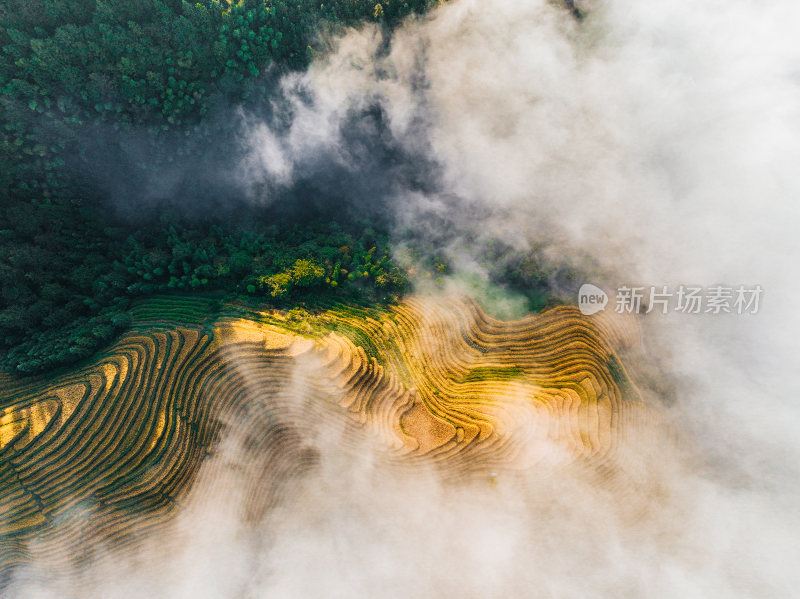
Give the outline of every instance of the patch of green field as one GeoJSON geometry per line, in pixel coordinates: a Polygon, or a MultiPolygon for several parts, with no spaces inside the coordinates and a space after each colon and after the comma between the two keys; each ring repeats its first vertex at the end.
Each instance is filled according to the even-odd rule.
{"type": "Polygon", "coordinates": [[[189,325],[203,325],[218,317],[223,308],[223,304],[219,297],[196,295],[175,295],[155,296],[140,300],[134,303],[129,310],[133,328],[149,328],[184,324],[189,325]]]}
{"type": "Polygon", "coordinates": [[[470,370],[465,376],[462,382],[478,382],[486,380],[499,381],[513,380],[524,376],[524,372],[522,368],[512,366],[507,367],[480,367],[470,370]]]}
{"type": "Polygon", "coordinates": [[[623,399],[629,398],[636,393],[626,373],[624,368],[616,356],[612,356],[606,363],[606,367],[613,381],[619,388],[623,399]]]}

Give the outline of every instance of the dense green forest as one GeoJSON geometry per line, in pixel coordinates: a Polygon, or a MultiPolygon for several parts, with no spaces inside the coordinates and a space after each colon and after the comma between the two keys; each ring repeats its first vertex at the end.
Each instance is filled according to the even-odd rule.
{"type": "Polygon", "coordinates": [[[362,222],[342,228],[331,221],[284,222],[278,214],[249,219],[248,226],[234,219],[193,217],[158,209],[132,223],[116,217],[93,173],[98,155],[112,152],[126,131],[136,135],[148,158],[141,170],[176,160],[191,162],[194,150],[219,138],[219,126],[211,116],[232,107],[262,102],[276,76],[305,68],[337,28],[375,20],[388,29],[409,13],[425,10],[428,0],[400,2],[251,0],[183,2],[179,0],[9,0],[0,6],[0,187],[2,195],[0,225],[0,341],[6,367],[21,373],[31,373],[84,358],[129,325],[125,311],[132,297],[162,292],[199,290],[262,296],[278,304],[325,293],[379,300],[405,288],[405,276],[390,260],[387,238],[362,222]]]}
{"type": "MultiPolygon", "coordinates": [[[[86,358],[130,325],[126,311],[132,299],[156,293],[192,291],[254,297],[278,306],[322,298],[392,301],[407,288],[408,275],[393,260],[386,225],[381,219],[323,210],[217,209],[227,204],[202,182],[192,188],[192,172],[176,190],[149,203],[137,196],[138,182],[147,179],[160,180],[165,164],[184,170],[222,171],[236,160],[238,139],[230,114],[240,107],[272,111],[272,89],[283,74],[304,69],[328,48],[327,41],[344,27],[377,21],[385,36],[406,16],[429,9],[431,0],[335,0],[328,2],[268,0],[203,0],[192,3],[173,0],[7,0],[0,5],[0,351],[3,367],[21,374],[34,373],[86,358]],[[131,182],[124,210],[108,200],[119,182],[131,182]]],[[[522,255],[494,274],[524,290],[533,282],[536,301],[541,297],[541,273],[522,255]]],[[[406,248],[434,281],[448,270],[435,246],[406,248]]],[[[313,191],[299,192],[297,205],[326,205],[313,191]]],[[[389,154],[387,165],[399,162],[389,154]]]]}

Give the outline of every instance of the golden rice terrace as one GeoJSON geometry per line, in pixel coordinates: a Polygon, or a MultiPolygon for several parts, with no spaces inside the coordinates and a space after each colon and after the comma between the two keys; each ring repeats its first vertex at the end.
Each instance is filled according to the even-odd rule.
{"type": "Polygon", "coordinates": [[[4,577],[32,554],[55,568],[73,566],[88,558],[97,542],[124,552],[179,511],[206,457],[215,453],[226,434],[236,435],[257,459],[246,495],[250,518],[262,514],[286,492],[286,483],[315,467],[319,455],[307,438],[322,431],[335,436],[343,448],[356,451],[364,438],[379,446],[381,459],[413,470],[419,463],[433,464],[447,478],[492,477],[557,464],[582,462],[601,469],[613,469],[613,452],[625,436],[649,415],[617,355],[630,341],[631,333],[611,320],[582,316],[575,308],[563,306],[516,321],[497,321],[471,301],[411,299],[383,311],[337,306],[319,314],[237,312],[203,323],[196,300],[166,298],[141,305],[133,330],[92,363],[54,377],[19,380],[0,378],[0,567],[4,577]]]}

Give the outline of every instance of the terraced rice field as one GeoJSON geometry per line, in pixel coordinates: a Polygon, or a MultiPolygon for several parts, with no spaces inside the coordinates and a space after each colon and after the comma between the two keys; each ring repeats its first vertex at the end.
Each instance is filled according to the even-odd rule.
{"type": "Polygon", "coordinates": [[[32,554],[54,567],[80,565],[100,542],[123,552],[178,512],[207,456],[214,454],[225,435],[236,435],[256,458],[246,495],[249,517],[257,518],[278,501],[290,482],[315,466],[319,455],[307,438],[321,429],[332,431],[345,449],[366,438],[381,447],[382,459],[413,469],[419,463],[433,464],[446,477],[492,477],[499,473],[532,470],[543,464],[584,462],[603,469],[623,436],[648,415],[617,354],[636,334],[605,316],[587,318],[567,305],[513,322],[495,320],[470,301],[412,299],[383,311],[338,306],[320,314],[298,317],[277,313],[239,313],[212,319],[212,301],[165,298],[134,309],[135,328],[94,362],[54,378],[0,379],[0,580],[32,554]]]}

